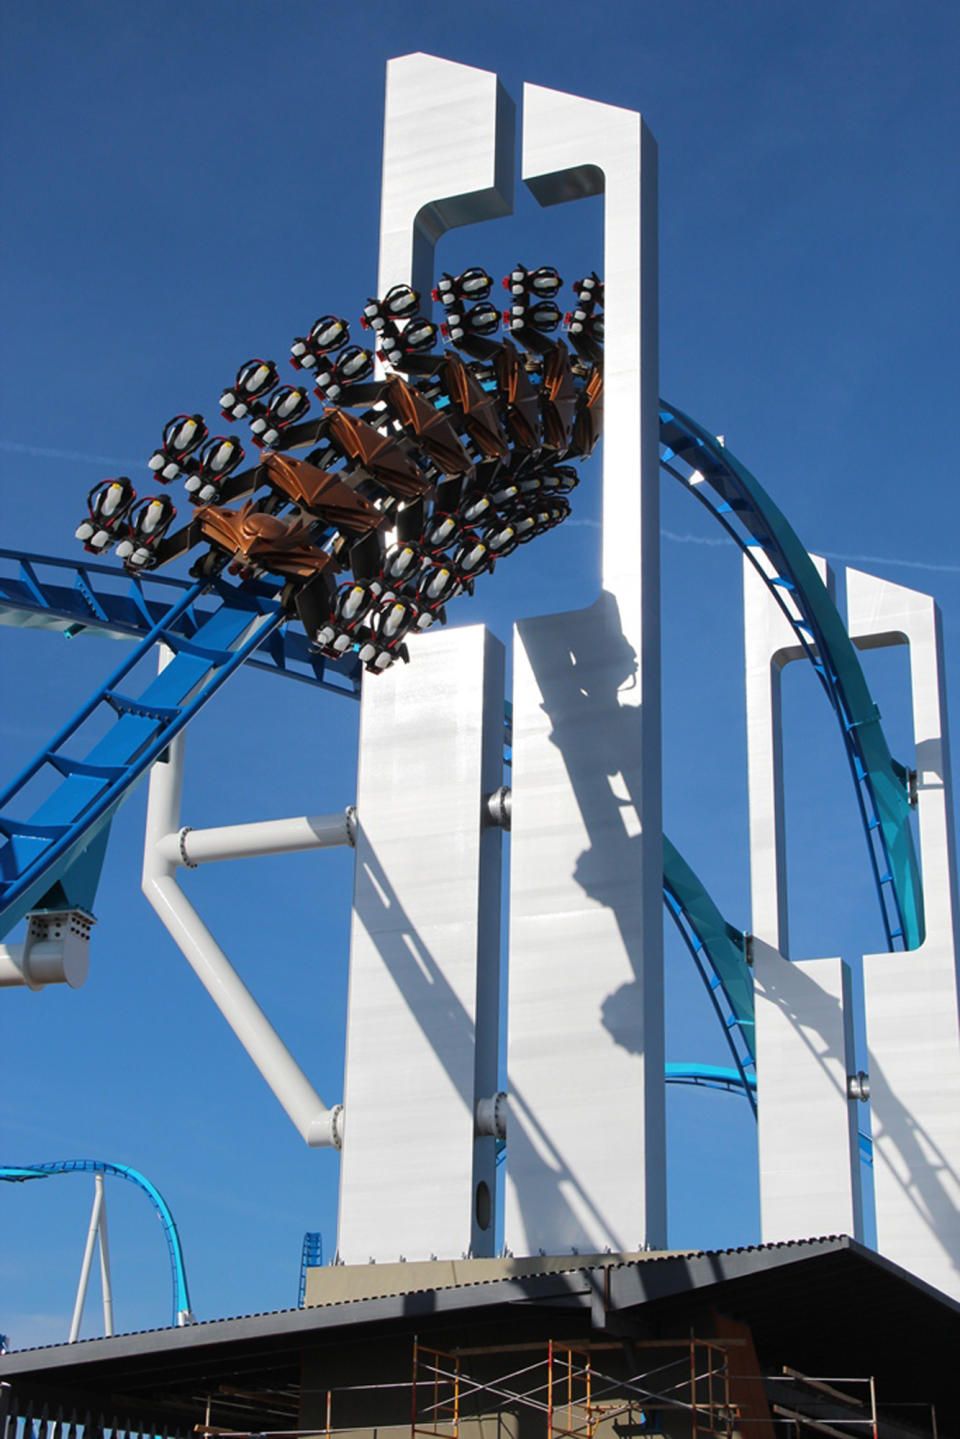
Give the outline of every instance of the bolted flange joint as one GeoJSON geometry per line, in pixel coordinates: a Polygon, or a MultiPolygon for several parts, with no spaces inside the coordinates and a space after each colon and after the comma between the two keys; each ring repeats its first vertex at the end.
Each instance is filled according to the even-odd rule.
{"type": "Polygon", "coordinates": [[[507,1109],[507,1093],[500,1091],[490,1097],[479,1100],[476,1107],[475,1124],[475,1132],[477,1136],[491,1135],[499,1139],[506,1139],[507,1109]]]}
{"type": "Polygon", "coordinates": [[[512,792],[509,786],[501,786],[486,798],[485,805],[485,814],[488,822],[495,826],[507,831],[511,829],[512,803],[512,792]]]}

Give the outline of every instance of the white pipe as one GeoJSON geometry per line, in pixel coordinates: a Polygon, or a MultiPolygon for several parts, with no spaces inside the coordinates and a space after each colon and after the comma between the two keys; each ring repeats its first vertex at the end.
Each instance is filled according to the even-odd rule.
{"type": "Polygon", "coordinates": [[[98,1172],[94,1177],[101,1194],[101,1199],[98,1229],[104,1333],[105,1337],[110,1337],[114,1334],[112,1294],[104,1185],[104,1176],[98,1172]]]}
{"type": "Polygon", "coordinates": [[[28,960],[24,960],[25,945],[21,943],[0,946],[0,987],[27,986],[34,990],[39,990],[49,983],[64,982],[71,983],[64,964],[64,946],[62,941],[46,941],[30,946],[28,960]]]}
{"type": "Polygon", "coordinates": [[[144,879],[143,888],[145,895],[304,1140],[311,1146],[334,1145],[333,1114],[324,1104],[188,900],[170,876],[160,875],[144,879]]]}
{"type": "Polygon", "coordinates": [[[328,1110],[189,901],[179,888],[175,878],[177,863],[161,854],[160,840],[178,831],[183,769],[184,736],[181,732],[169,745],[166,762],[155,762],[150,773],[142,886],[143,892],[306,1143],[313,1147],[339,1145],[339,1107],[328,1110]]]}
{"type": "Polygon", "coordinates": [[[340,813],[301,817],[201,829],[186,827],[166,834],[158,842],[159,853],[166,861],[191,867],[204,863],[237,858],[270,855],[352,844],[352,809],[340,813]]]}
{"type": "Polygon", "coordinates": [[[68,1343],[74,1343],[78,1337],[89,1283],[94,1247],[99,1229],[104,1197],[103,1175],[96,1173],[95,1178],[95,1193],[83,1257],[78,1287],[70,1329],[68,1343]]]}

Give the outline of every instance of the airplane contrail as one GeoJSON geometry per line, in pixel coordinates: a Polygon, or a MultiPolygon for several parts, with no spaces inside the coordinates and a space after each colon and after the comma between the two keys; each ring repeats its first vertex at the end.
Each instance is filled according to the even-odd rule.
{"type": "MultiPolygon", "coordinates": [[[[960,565],[911,559],[904,557],[854,554],[817,550],[815,552],[825,558],[853,564],[868,563],[900,567],[939,573],[960,574],[960,565]]],[[[722,536],[704,536],[691,533],[679,533],[663,528],[661,534],[666,539],[676,543],[718,547],[727,546],[730,542],[722,536]]],[[[581,527],[600,528],[600,521],[593,519],[570,519],[567,524],[581,527]]]]}
{"type": "Polygon", "coordinates": [[[139,466],[143,461],[133,461],[76,451],[42,447],[4,440],[0,440],[0,450],[39,458],[60,459],[76,463],[85,463],[123,467],[139,466]]]}

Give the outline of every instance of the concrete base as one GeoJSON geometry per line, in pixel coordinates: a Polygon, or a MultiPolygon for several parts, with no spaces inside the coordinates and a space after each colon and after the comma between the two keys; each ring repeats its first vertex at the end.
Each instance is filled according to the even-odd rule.
{"type": "Polygon", "coordinates": [[[339,1303],[354,1300],[386,1297],[398,1294],[487,1282],[511,1277],[568,1272],[587,1267],[607,1266],[697,1252],[696,1251],[655,1251],[507,1258],[454,1260],[375,1264],[332,1265],[309,1268],[306,1275],[305,1307],[339,1303]]]}

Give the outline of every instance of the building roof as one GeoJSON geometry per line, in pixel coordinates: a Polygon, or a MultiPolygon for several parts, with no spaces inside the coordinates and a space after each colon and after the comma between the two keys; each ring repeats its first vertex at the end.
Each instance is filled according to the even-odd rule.
{"type": "Polygon", "coordinates": [[[583,1259],[571,1257],[565,1269],[546,1259],[540,1270],[337,1302],[10,1353],[0,1359],[0,1375],[20,1395],[146,1419],[155,1432],[188,1432],[206,1395],[232,1384],[261,1392],[265,1402],[254,1429],[291,1428],[290,1407],[299,1388],[304,1355],[355,1351],[369,1341],[406,1343],[416,1334],[439,1346],[577,1335],[686,1335],[692,1325],[715,1309],[749,1323],[763,1364],[788,1363],[809,1373],[896,1375],[899,1391],[937,1403],[941,1426],[960,1423],[960,1401],[951,1394],[960,1339],[960,1305],[848,1237],[836,1236],[732,1250],[583,1259]],[[272,1408],[266,1395],[285,1396],[272,1408]]]}

